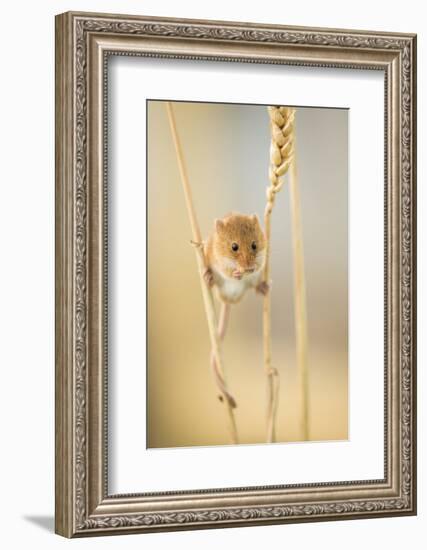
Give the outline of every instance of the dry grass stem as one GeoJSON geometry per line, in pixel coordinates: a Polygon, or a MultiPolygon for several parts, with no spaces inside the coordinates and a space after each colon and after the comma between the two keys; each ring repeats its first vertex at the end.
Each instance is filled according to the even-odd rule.
{"type": "Polygon", "coordinates": [[[294,271],[295,321],[298,374],[298,378],[300,409],[300,432],[302,440],[309,440],[310,436],[309,421],[309,399],[308,392],[309,388],[308,379],[308,347],[306,301],[306,289],[304,264],[302,228],[299,189],[296,155],[294,153],[294,157],[290,167],[290,209],[291,213],[294,271]]]}
{"type": "MultiPolygon", "coordinates": [[[[206,283],[204,279],[203,274],[205,267],[205,258],[202,246],[195,246],[196,255],[204,305],[207,319],[210,339],[216,374],[215,379],[222,397],[227,411],[228,421],[228,426],[232,443],[238,443],[238,437],[232,398],[226,384],[219,342],[217,322],[213,295],[211,290],[206,283]]],[[[192,198],[192,195],[181,144],[177,130],[173,107],[171,102],[166,102],[167,112],[178,163],[179,170],[192,231],[193,239],[194,244],[202,243],[202,239],[192,198]]]]}

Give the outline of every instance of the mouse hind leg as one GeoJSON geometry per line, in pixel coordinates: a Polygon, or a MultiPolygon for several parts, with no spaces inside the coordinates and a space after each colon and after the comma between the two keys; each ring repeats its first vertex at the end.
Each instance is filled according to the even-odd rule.
{"type": "MultiPolygon", "coordinates": [[[[213,351],[211,353],[211,364],[215,380],[221,392],[220,399],[221,401],[225,396],[231,408],[236,408],[237,404],[234,398],[230,393],[227,388],[222,374],[218,368],[213,351]]],[[[218,327],[217,331],[219,343],[223,341],[227,328],[229,316],[230,308],[230,304],[222,302],[221,306],[220,317],[218,323],[218,327]]]]}

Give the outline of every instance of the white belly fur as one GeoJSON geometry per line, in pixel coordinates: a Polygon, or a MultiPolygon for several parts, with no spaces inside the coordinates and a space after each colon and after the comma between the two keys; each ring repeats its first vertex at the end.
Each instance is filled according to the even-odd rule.
{"type": "Polygon", "coordinates": [[[250,288],[254,288],[259,282],[261,271],[259,271],[254,273],[245,275],[240,280],[223,276],[223,275],[218,272],[214,272],[215,281],[220,297],[224,301],[232,303],[235,303],[241,300],[246,291],[250,288]]]}

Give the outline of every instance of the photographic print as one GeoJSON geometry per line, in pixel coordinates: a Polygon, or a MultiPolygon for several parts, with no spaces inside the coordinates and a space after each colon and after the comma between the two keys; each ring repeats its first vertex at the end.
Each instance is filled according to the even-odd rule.
{"type": "Polygon", "coordinates": [[[56,16],[56,210],[55,531],[65,537],[75,537],[411,515],[416,514],[416,40],[415,34],[73,12],[56,16]]]}
{"type": "Polygon", "coordinates": [[[147,100],[147,448],[348,440],[348,110],[316,107],[147,100]]]}

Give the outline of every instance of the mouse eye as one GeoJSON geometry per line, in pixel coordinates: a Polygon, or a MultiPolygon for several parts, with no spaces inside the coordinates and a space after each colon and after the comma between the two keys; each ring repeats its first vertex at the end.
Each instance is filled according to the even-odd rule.
{"type": "Polygon", "coordinates": [[[253,241],[251,245],[252,250],[255,251],[256,251],[257,247],[257,245],[255,241],[253,241]]]}
{"type": "Polygon", "coordinates": [[[238,244],[234,242],[235,243],[232,243],[231,247],[234,252],[238,251],[239,247],[239,245],[238,244]]]}

